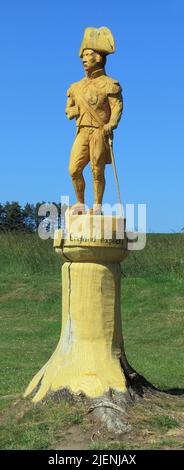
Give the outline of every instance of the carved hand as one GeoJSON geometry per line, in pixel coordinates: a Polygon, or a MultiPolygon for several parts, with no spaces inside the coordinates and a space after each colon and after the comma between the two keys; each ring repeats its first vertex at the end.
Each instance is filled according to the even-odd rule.
{"type": "Polygon", "coordinates": [[[113,130],[113,127],[108,123],[104,125],[103,128],[104,134],[107,136],[111,134],[113,130]]]}
{"type": "Polygon", "coordinates": [[[66,114],[69,120],[74,119],[72,118],[78,117],[80,113],[79,108],[76,104],[75,106],[67,107],[66,112],[66,114]]]}

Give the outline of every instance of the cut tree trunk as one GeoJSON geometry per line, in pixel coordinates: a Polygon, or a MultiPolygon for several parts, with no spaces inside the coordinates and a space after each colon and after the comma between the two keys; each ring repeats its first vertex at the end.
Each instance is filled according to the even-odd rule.
{"type": "Polygon", "coordinates": [[[39,402],[50,394],[62,397],[67,394],[74,397],[86,397],[89,403],[89,410],[92,415],[105,423],[108,429],[117,432],[123,432],[129,428],[126,418],[126,408],[137,397],[153,391],[153,387],[129,365],[125,355],[121,323],[121,263],[128,254],[123,218],[86,215],[68,216],[66,220],[66,239],[62,240],[62,231],[58,232],[55,238],[55,247],[58,253],[63,255],[62,278],[62,327],[61,336],[57,348],[49,360],[32,380],[23,396],[33,395],[33,402],[39,402]]]}

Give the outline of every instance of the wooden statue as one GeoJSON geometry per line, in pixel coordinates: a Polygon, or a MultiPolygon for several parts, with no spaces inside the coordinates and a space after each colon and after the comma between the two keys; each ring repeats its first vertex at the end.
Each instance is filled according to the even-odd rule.
{"type": "Polygon", "coordinates": [[[75,140],[71,152],[69,168],[69,172],[74,186],[77,202],[73,207],[72,213],[84,213],[84,199],[85,183],[83,175],[83,170],[90,161],[93,176],[94,198],[94,204],[93,213],[101,213],[101,207],[105,186],[105,164],[111,163],[112,157],[111,146],[113,134],[113,130],[117,127],[122,114],[123,104],[120,84],[115,80],[106,75],[105,68],[106,60],[106,56],[115,51],[114,40],[111,31],[107,28],[103,27],[98,29],[94,28],[86,28],[80,51],[80,56],[82,59],[85,72],[85,77],[78,82],[72,84],[67,93],[68,98],[66,108],[66,114],[69,119],[76,119],[77,130],[75,140]]]}

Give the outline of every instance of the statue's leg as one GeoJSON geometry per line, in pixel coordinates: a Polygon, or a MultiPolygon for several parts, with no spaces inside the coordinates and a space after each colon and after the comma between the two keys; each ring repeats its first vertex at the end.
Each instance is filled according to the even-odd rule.
{"type": "Polygon", "coordinates": [[[93,180],[94,198],[94,205],[101,206],[102,204],[103,197],[105,188],[105,182],[104,171],[104,167],[99,169],[100,168],[94,168],[93,166],[93,180]]]}
{"type": "Polygon", "coordinates": [[[101,211],[101,207],[105,188],[105,173],[106,151],[106,147],[101,130],[95,130],[91,139],[90,144],[90,157],[91,167],[93,175],[94,200],[94,211],[101,211]]]}
{"type": "Polygon", "coordinates": [[[77,200],[77,204],[84,204],[85,181],[83,175],[83,171],[85,167],[89,161],[89,151],[88,138],[88,134],[85,129],[81,129],[77,135],[72,148],[70,158],[69,169],[69,173],[72,179],[73,184],[75,191],[77,200]]]}

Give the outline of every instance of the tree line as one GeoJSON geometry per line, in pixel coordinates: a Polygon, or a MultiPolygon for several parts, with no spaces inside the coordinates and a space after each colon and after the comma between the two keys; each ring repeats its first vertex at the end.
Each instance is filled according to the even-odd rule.
{"type": "MultiPolygon", "coordinates": [[[[3,232],[9,231],[26,232],[36,232],[40,223],[45,217],[38,215],[40,206],[43,204],[47,204],[43,201],[35,204],[26,203],[23,207],[16,201],[11,202],[0,203],[0,231],[3,232]]],[[[57,203],[51,202],[56,206],[58,211],[59,225],[60,227],[63,216],[61,213],[61,205],[57,203]]],[[[48,207],[48,216],[49,214],[49,205],[48,207]]],[[[64,209],[62,207],[62,212],[64,209]]]]}

